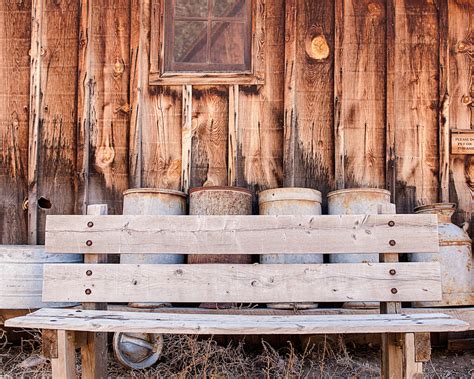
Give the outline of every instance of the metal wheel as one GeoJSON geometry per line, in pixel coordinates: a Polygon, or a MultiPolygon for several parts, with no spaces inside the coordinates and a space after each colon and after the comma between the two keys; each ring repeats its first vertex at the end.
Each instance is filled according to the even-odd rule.
{"type": "Polygon", "coordinates": [[[156,363],[160,357],[163,347],[163,337],[161,334],[141,333],[126,333],[118,332],[114,334],[113,341],[113,346],[114,354],[118,362],[127,368],[138,369],[144,369],[150,367],[156,363]]]}

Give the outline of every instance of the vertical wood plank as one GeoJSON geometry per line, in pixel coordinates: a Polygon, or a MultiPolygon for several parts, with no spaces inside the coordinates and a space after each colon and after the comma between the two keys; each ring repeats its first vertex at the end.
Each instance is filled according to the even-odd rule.
{"type": "MultiPolygon", "coordinates": [[[[474,108],[472,104],[474,97],[474,44],[474,5],[472,1],[464,0],[449,0],[448,5],[449,19],[448,56],[449,72],[448,81],[449,105],[449,128],[454,129],[474,129],[474,108]]],[[[458,203],[458,210],[455,217],[455,221],[460,224],[466,221],[472,221],[474,184],[474,157],[470,155],[452,155],[450,161],[450,201],[458,203]]]]}
{"type": "Polygon", "coordinates": [[[338,188],[371,187],[385,187],[385,53],[385,1],[361,0],[345,0],[336,2],[336,43],[342,44],[336,48],[338,58],[335,64],[335,74],[339,95],[340,119],[337,134],[339,143],[335,143],[339,150],[336,154],[336,167],[341,166],[336,172],[338,188]]]}
{"type": "MultiPolygon", "coordinates": [[[[149,86],[148,81],[151,24],[151,12],[160,12],[160,2],[147,0],[140,1],[132,0],[131,13],[131,74],[130,89],[132,109],[131,113],[129,161],[130,169],[130,187],[154,187],[180,190],[181,186],[181,168],[182,152],[181,148],[182,134],[182,86],[175,87],[149,86]]],[[[154,30],[161,30],[158,24],[154,30]]]]}
{"type": "Polygon", "coordinates": [[[438,60],[439,49],[438,32],[438,17],[436,4],[428,0],[418,0],[407,2],[395,2],[395,17],[394,65],[387,68],[394,76],[394,97],[390,99],[393,107],[396,151],[396,195],[397,213],[410,213],[416,205],[435,202],[438,198],[438,172],[439,168],[438,129],[438,88],[437,79],[439,71],[438,60]]]}
{"type": "Polygon", "coordinates": [[[345,124],[342,119],[342,106],[344,97],[343,88],[343,67],[344,51],[343,47],[344,41],[344,29],[345,25],[344,21],[345,5],[345,0],[335,0],[334,33],[334,143],[335,163],[334,161],[336,189],[341,189],[345,188],[345,133],[344,128],[345,124]]]}
{"type": "Polygon", "coordinates": [[[386,65],[386,84],[385,88],[386,108],[386,163],[385,165],[386,189],[391,192],[391,202],[396,203],[396,156],[395,133],[395,115],[394,110],[395,88],[394,72],[395,62],[395,7],[394,0],[387,0],[386,5],[386,65]]]}
{"type": "Polygon", "coordinates": [[[0,244],[24,244],[28,242],[27,215],[24,208],[24,202],[28,195],[27,181],[28,169],[28,136],[30,59],[28,55],[30,50],[31,24],[31,0],[20,2],[0,2],[0,79],[2,84],[0,88],[0,209],[0,244]]]}
{"type": "MultiPolygon", "coordinates": [[[[238,132],[230,130],[236,137],[229,146],[229,171],[232,176],[228,182],[257,191],[281,186],[283,178],[283,150],[284,74],[285,18],[284,1],[280,0],[269,1],[257,0],[257,6],[258,18],[261,22],[256,26],[256,45],[258,49],[254,55],[263,71],[265,82],[264,86],[242,86],[234,89],[234,94],[238,95],[234,100],[234,108],[235,128],[238,132]],[[233,171],[231,163],[236,164],[233,171]]],[[[232,118],[232,112],[230,112],[230,122],[232,118]]]]}
{"type": "Polygon", "coordinates": [[[448,49],[449,29],[448,0],[441,0],[438,7],[439,33],[439,73],[438,94],[439,98],[438,113],[439,143],[439,200],[442,202],[449,202],[449,191],[450,149],[450,135],[449,116],[450,96],[448,92],[449,84],[448,85],[449,75],[449,53],[448,49]]]}
{"type": "Polygon", "coordinates": [[[223,186],[227,185],[227,150],[228,128],[228,92],[226,87],[222,86],[194,86],[192,93],[192,105],[193,109],[192,132],[191,169],[191,187],[208,186],[223,186]]]}
{"type": "Polygon", "coordinates": [[[52,378],[71,379],[77,379],[76,370],[76,358],[74,342],[74,332],[62,330],[57,330],[57,349],[58,357],[51,359],[52,373],[52,378]]]}
{"type": "Polygon", "coordinates": [[[29,187],[30,191],[29,214],[29,242],[43,244],[46,214],[74,214],[75,195],[76,145],[76,100],[77,90],[79,7],[77,2],[65,0],[52,1],[36,0],[32,12],[32,64],[30,134],[29,187]]]}
{"type": "Polygon", "coordinates": [[[239,165],[241,152],[239,153],[238,145],[240,137],[238,124],[239,116],[239,85],[229,86],[229,116],[228,139],[228,186],[237,186],[237,173],[239,165]]]}
{"type": "Polygon", "coordinates": [[[82,10],[81,16],[89,18],[81,21],[81,37],[88,40],[82,47],[80,58],[79,77],[83,79],[79,93],[78,107],[82,113],[79,122],[81,130],[80,135],[85,137],[82,145],[85,151],[80,153],[79,163],[84,163],[81,170],[87,181],[83,187],[87,194],[78,196],[85,199],[84,204],[105,202],[109,205],[110,213],[121,213],[123,191],[128,188],[128,145],[129,123],[129,82],[130,56],[129,52],[130,30],[129,24],[130,8],[130,0],[106,1],[89,0],[84,3],[88,10],[82,10]]]}
{"type": "Polygon", "coordinates": [[[186,193],[188,192],[191,181],[191,162],[192,158],[191,154],[192,148],[192,117],[193,113],[192,96],[192,85],[184,85],[183,88],[182,103],[183,107],[182,116],[183,121],[182,136],[182,159],[181,190],[186,193]]]}
{"type": "Polygon", "coordinates": [[[318,188],[325,194],[334,188],[334,135],[333,131],[334,71],[333,61],[334,57],[334,2],[326,0],[311,1],[307,0],[286,1],[286,19],[285,30],[286,34],[285,55],[285,98],[284,185],[318,188]]]}

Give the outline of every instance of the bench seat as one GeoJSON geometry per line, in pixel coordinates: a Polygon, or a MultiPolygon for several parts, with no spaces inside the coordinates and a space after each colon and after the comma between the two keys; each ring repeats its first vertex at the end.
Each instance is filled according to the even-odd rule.
{"type": "Polygon", "coordinates": [[[400,333],[463,331],[468,330],[469,326],[466,322],[456,319],[444,314],[429,313],[423,314],[338,315],[287,315],[283,316],[267,315],[189,314],[126,312],[56,309],[44,308],[26,316],[15,318],[7,321],[5,326],[23,328],[32,328],[98,332],[112,332],[182,334],[318,334],[381,333],[400,333]]]}

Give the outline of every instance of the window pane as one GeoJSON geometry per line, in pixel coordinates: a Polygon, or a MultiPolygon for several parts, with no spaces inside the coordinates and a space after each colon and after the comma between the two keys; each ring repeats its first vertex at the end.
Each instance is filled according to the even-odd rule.
{"type": "Polygon", "coordinates": [[[246,33],[244,29],[244,23],[224,22],[213,22],[211,33],[212,38],[211,47],[211,63],[228,64],[245,64],[244,54],[246,33]]]}
{"type": "Polygon", "coordinates": [[[208,0],[176,0],[175,7],[175,14],[177,17],[182,16],[207,17],[208,11],[208,0]]]}
{"type": "Polygon", "coordinates": [[[207,60],[207,22],[201,21],[176,21],[175,24],[174,49],[174,61],[177,62],[200,63],[205,63],[207,60]]]}
{"type": "Polygon", "coordinates": [[[241,17],[245,16],[246,11],[245,0],[213,0],[213,4],[212,11],[213,16],[222,17],[241,17]]]}

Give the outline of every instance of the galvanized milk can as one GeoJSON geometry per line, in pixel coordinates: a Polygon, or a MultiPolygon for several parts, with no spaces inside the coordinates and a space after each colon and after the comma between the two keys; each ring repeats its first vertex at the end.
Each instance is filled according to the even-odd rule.
{"type": "MultiPolygon", "coordinates": [[[[356,188],[354,189],[344,189],[331,192],[328,195],[328,213],[331,215],[346,215],[369,214],[396,214],[395,205],[390,203],[390,192],[384,189],[368,188],[356,188]]],[[[328,259],[332,263],[346,263],[379,262],[379,254],[331,254],[328,259]]],[[[375,308],[379,306],[379,302],[348,302],[344,304],[344,308],[375,308]]]]}
{"type": "Polygon", "coordinates": [[[452,203],[435,203],[415,208],[415,213],[426,213],[438,215],[438,224],[439,244],[440,250],[439,254],[411,254],[410,260],[414,262],[440,262],[442,282],[442,301],[438,302],[416,302],[412,305],[418,307],[449,306],[464,305],[474,305],[474,290],[472,283],[472,255],[471,240],[466,231],[451,223],[451,218],[456,209],[456,204],[452,203]]]}
{"type": "MultiPolygon", "coordinates": [[[[139,188],[137,189],[131,189],[124,192],[124,196],[123,215],[186,215],[186,194],[182,192],[173,190],[149,188],[139,188]]],[[[180,254],[121,254],[120,259],[120,263],[129,264],[175,264],[184,263],[184,255],[180,254]]],[[[157,307],[167,305],[162,303],[132,303],[128,306],[137,307],[157,307]]]]}
{"type": "MultiPolygon", "coordinates": [[[[322,194],[316,190],[305,188],[277,188],[263,191],[259,193],[259,215],[321,215],[322,194]]],[[[275,264],[294,263],[298,264],[313,263],[323,263],[323,254],[266,254],[260,256],[260,263],[265,264],[275,264]]],[[[275,303],[266,305],[270,308],[283,309],[300,309],[317,308],[317,303],[275,303]]]]}
{"type": "MultiPolygon", "coordinates": [[[[328,213],[331,215],[344,215],[373,214],[388,213],[387,208],[392,211],[389,213],[395,213],[395,207],[390,208],[390,192],[384,189],[366,188],[358,188],[354,189],[346,189],[334,191],[328,194],[328,213]]],[[[349,263],[372,262],[379,262],[379,254],[334,254],[330,256],[330,263],[349,263]]]]}
{"type": "Polygon", "coordinates": [[[54,254],[45,252],[45,247],[41,245],[0,245],[0,309],[36,309],[44,307],[62,307],[76,305],[73,303],[46,303],[42,302],[43,269],[44,264],[83,263],[83,256],[79,254],[54,254]]]}

